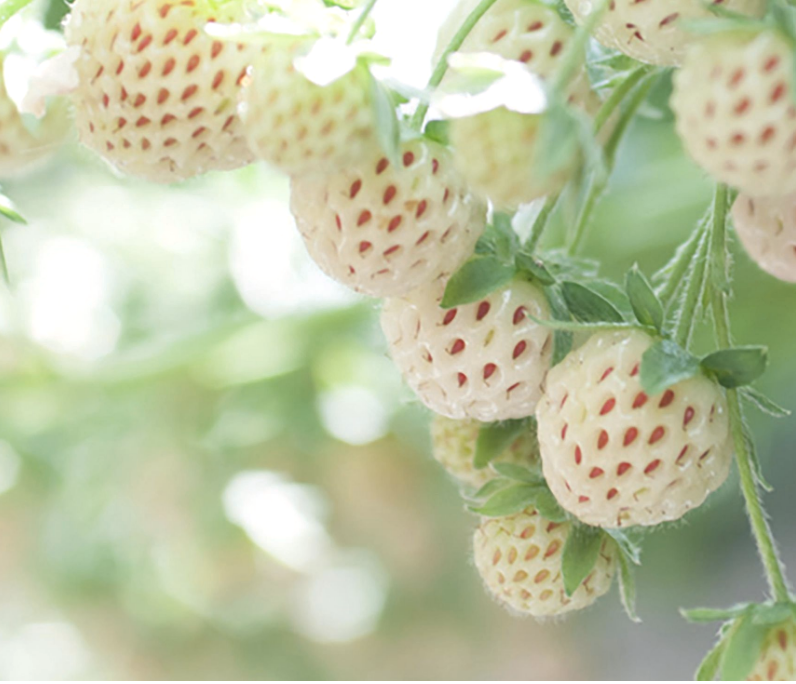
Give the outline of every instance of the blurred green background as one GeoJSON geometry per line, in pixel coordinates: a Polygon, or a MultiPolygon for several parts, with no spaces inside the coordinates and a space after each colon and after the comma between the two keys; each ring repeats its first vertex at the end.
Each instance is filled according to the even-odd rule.
{"type": "MultiPolygon", "coordinates": [[[[678,606],[724,605],[762,598],[764,587],[734,478],[697,513],[648,537],[638,578],[640,626],[627,621],[614,592],[585,613],[544,625],[510,616],[485,596],[468,550],[475,519],[466,513],[453,484],[428,456],[427,413],[411,397],[389,361],[377,322],[378,303],[355,297],[330,282],[310,263],[287,211],[287,180],[262,165],[166,188],[118,177],[73,143],[33,175],[3,184],[30,225],[1,227],[14,289],[0,288],[0,679],[687,679],[714,638],[711,628],[689,626],[678,616],[678,606]]],[[[618,279],[636,260],[649,273],[664,263],[709,202],[710,185],[684,156],[667,117],[651,108],[633,127],[584,252],[604,261],[604,274],[618,279]]],[[[786,407],[796,408],[796,292],[759,272],[737,249],[737,295],[732,306],[737,341],[769,345],[773,367],[760,386],[786,407]]],[[[796,422],[752,415],[766,474],[778,486],[766,500],[786,562],[796,569],[796,531],[792,488],[796,483],[796,422]]],[[[429,8],[417,0],[382,0],[378,25],[390,27],[383,45],[398,52],[412,32],[412,60],[428,60],[436,25],[452,2],[429,8]]]]}

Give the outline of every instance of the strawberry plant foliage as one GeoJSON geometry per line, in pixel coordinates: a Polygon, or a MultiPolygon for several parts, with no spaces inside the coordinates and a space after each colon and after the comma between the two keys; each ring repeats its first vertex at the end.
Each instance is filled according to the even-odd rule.
{"type": "MultiPolygon", "coordinates": [[[[796,36],[793,7],[782,0],[647,0],[460,0],[441,31],[432,78],[422,91],[383,76],[390,66],[369,44],[375,0],[310,0],[266,3],[254,18],[242,2],[75,0],[65,25],[65,39],[74,57],[68,94],[81,143],[126,175],[166,184],[263,160],[290,177],[292,214],[310,255],[327,275],[363,295],[383,298],[380,321],[393,361],[420,402],[436,414],[432,428],[433,455],[461,487],[469,509],[481,519],[473,543],[475,565],[489,591],[514,611],[545,618],[587,607],[608,591],[617,574],[624,609],[636,621],[633,567],[640,562],[639,531],[682,518],[725,484],[733,458],[770,591],[767,601],[720,610],[688,610],[687,619],[723,621],[718,643],[699,668],[698,679],[793,676],[796,612],[759,493],[768,487],[743,410],[747,404],[778,418],[789,413],[752,386],[767,370],[767,349],[733,342],[728,307],[734,285],[727,234],[730,216],[745,251],[761,268],[782,281],[796,283],[796,36]],[[626,133],[641,112],[672,121],[689,156],[716,182],[713,202],[668,263],[650,278],[635,264],[618,283],[603,277],[602,264],[580,254],[626,133]],[[708,318],[717,340],[711,349],[694,349],[695,332],[708,318]],[[565,224],[563,239],[548,228],[556,221],[565,224]]],[[[11,175],[64,137],[63,113],[56,104],[33,135],[0,83],[0,172],[11,175]]],[[[10,0],[0,7],[0,24],[27,3],[10,0]]],[[[1,202],[0,215],[20,222],[11,202],[1,202]]]]}

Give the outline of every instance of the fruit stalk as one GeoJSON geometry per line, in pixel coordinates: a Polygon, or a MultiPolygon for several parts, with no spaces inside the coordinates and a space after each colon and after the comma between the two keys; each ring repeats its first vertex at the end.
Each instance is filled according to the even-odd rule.
{"type": "Polygon", "coordinates": [[[693,255],[692,267],[686,283],[686,287],[682,303],[677,314],[677,321],[674,336],[675,341],[684,349],[688,349],[696,322],[696,312],[701,303],[705,285],[705,280],[708,272],[707,265],[708,253],[710,246],[706,235],[699,243],[696,251],[693,255]]]}
{"type": "MultiPolygon", "coordinates": [[[[498,0],[481,0],[456,33],[440,57],[427,86],[427,90],[431,92],[440,85],[448,69],[448,57],[459,50],[471,32],[487,11],[495,4],[498,0]]],[[[410,129],[418,130],[422,127],[429,108],[429,102],[421,102],[410,121],[410,129]]]]}
{"type": "Polygon", "coordinates": [[[347,44],[351,44],[357,37],[364,24],[378,1],[379,0],[368,0],[360,12],[359,15],[352,26],[346,42],[347,44]]]}
{"type": "MultiPolygon", "coordinates": [[[[755,481],[750,453],[745,439],[742,409],[737,390],[728,390],[727,395],[731,425],[742,490],[752,530],[765,571],[772,596],[777,602],[789,602],[790,594],[784,571],[760,497],[755,481]]],[[[722,268],[722,280],[727,269],[726,226],[727,222],[727,186],[720,184],[716,187],[711,228],[711,266],[722,268]]],[[[717,286],[715,270],[711,287],[711,297],[717,342],[720,348],[730,348],[731,340],[728,306],[729,293],[728,288],[717,286]]]]}
{"type": "MultiPolygon", "coordinates": [[[[629,103],[616,125],[614,130],[605,147],[606,171],[604,178],[592,178],[587,195],[577,219],[568,248],[569,254],[575,254],[580,248],[597,202],[607,186],[608,179],[615,163],[617,150],[628,128],[638,109],[646,99],[659,74],[656,70],[647,71],[636,80],[636,89],[628,88],[623,94],[623,98],[628,93],[632,93],[629,103]]],[[[637,72],[633,72],[627,79],[633,78],[637,72]]],[[[619,105],[618,100],[614,106],[619,105]]]]}

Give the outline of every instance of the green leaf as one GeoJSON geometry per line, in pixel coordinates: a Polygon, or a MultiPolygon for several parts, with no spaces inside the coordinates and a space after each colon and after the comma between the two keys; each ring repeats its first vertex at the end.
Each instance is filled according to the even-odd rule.
{"type": "Polygon", "coordinates": [[[552,522],[559,523],[565,522],[570,518],[546,486],[538,491],[534,504],[534,506],[542,517],[552,522]]]}
{"type": "Polygon", "coordinates": [[[4,195],[0,194],[0,216],[1,216],[17,224],[25,225],[28,223],[25,219],[16,209],[11,199],[4,195]]]}
{"type": "Polygon", "coordinates": [[[481,469],[486,467],[496,458],[509,448],[523,432],[530,429],[528,419],[517,419],[494,423],[482,426],[477,439],[474,465],[476,469],[481,469]]]}
{"type": "Polygon", "coordinates": [[[794,603],[782,603],[772,603],[757,605],[753,607],[751,612],[752,618],[755,624],[771,627],[776,626],[794,618],[794,603]]]}
{"type": "Polygon", "coordinates": [[[509,284],[516,274],[516,269],[493,256],[478,256],[466,263],[451,277],[447,284],[441,306],[445,309],[476,302],[489,295],[495,291],[509,284]]]}
{"type": "MultiPolygon", "coordinates": [[[[544,288],[547,299],[550,305],[551,313],[554,319],[559,322],[569,322],[571,318],[568,308],[560,292],[559,288],[553,287],[544,288]]],[[[573,345],[573,335],[570,331],[556,330],[554,333],[554,346],[552,364],[556,365],[562,361],[570,352],[573,345]]]]}
{"type": "Polygon", "coordinates": [[[575,523],[568,536],[564,548],[562,558],[562,572],[566,596],[572,596],[592,571],[597,561],[604,539],[601,529],[575,523]]]}
{"type": "Polygon", "coordinates": [[[621,603],[627,615],[630,620],[637,623],[641,621],[636,612],[636,593],[634,569],[625,553],[620,553],[618,561],[619,563],[619,586],[621,603]]]}
{"type": "Polygon", "coordinates": [[[537,473],[526,467],[509,463],[493,463],[492,468],[500,475],[510,480],[536,486],[540,486],[544,484],[544,479],[537,473]]]}
{"type": "Polygon", "coordinates": [[[524,271],[543,286],[549,286],[556,284],[556,279],[550,272],[542,261],[536,257],[528,253],[520,252],[516,257],[516,264],[519,269],[524,271]]]}
{"type": "Polygon", "coordinates": [[[626,290],[636,318],[641,324],[654,328],[660,332],[664,322],[664,310],[662,304],[655,293],[649,281],[635,264],[626,277],[626,290]]]}
{"type": "Polygon", "coordinates": [[[742,615],[731,628],[721,660],[720,668],[722,681],[742,681],[746,680],[760,655],[762,646],[768,631],[767,627],[755,624],[750,615],[742,615]]]}
{"type": "Polygon", "coordinates": [[[499,491],[513,485],[514,484],[512,480],[505,478],[495,478],[487,482],[473,494],[467,498],[476,501],[485,501],[499,491]]]}
{"type": "Polygon", "coordinates": [[[699,373],[700,367],[699,360],[694,357],[671,340],[661,340],[648,349],[643,355],[642,360],[640,377],[642,386],[650,396],[655,396],[679,382],[695,376],[699,373]]]}
{"type": "Polygon", "coordinates": [[[718,673],[721,661],[726,644],[725,640],[721,639],[707,654],[699,666],[695,674],[695,681],[714,681],[718,673]]]}
{"type": "Polygon", "coordinates": [[[791,415],[791,411],[782,407],[762,393],[752,387],[744,387],[740,389],[740,396],[750,403],[763,413],[776,418],[783,418],[791,415]]]}
{"type": "Polygon", "coordinates": [[[33,0],[5,0],[4,2],[0,2],[0,28],[12,17],[19,11],[31,3],[33,0]]]}
{"type": "Polygon", "coordinates": [[[589,288],[609,301],[620,313],[625,321],[632,321],[635,317],[633,310],[626,292],[620,287],[611,281],[603,279],[591,279],[587,282],[589,288]]]}
{"type": "Polygon", "coordinates": [[[729,389],[733,389],[748,385],[758,379],[765,371],[768,364],[768,349],[761,346],[750,346],[717,351],[704,357],[700,362],[703,368],[713,374],[721,385],[729,389]]]}
{"type": "Polygon", "coordinates": [[[687,622],[700,624],[700,623],[723,622],[727,620],[735,619],[747,612],[749,608],[749,604],[744,604],[725,609],[702,608],[688,609],[680,609],[680,613],[687,622]]]}
{"type": "Polygon", "coordinates": [[[579,283],[568,281],[561,283],[561,292],[573,317],[583,323],[620,323],[624,321],[622,315],[609,301],[599,294],[579,283]]]}
{"type": "Polygon", "coordinates": [[[424,133],[425,137],[444,146],[448,146],[450,141],[449,136],[450,122],[446,120],[432,120],[426,125],[424,133]]]}
{"type": "Polygon", "coordinates": [[[476,507],[470,507],[471,511],[487,517],[502,517],[520,512],[533,505],[541,488],[525,484],[514,484],[499,491],[490,497],[484,505],[476,507]]]}
{"type": "Polygon", "coordinates": [[[605,528],[604,532],[614,539],[623,555],[627,557],[634,565],[641,565],[641,548],[639,544],[630,539],[629,535],[623,530],[612,528],[605,528]]]}
{"type": "Polygon", "coordinates": [[[399,165],[400,155],[400,126],[397,116],[395,104],[389,91],[381,82],[371,75],[371,98],[375,117],[377,138],[380,145],[391,162],[395,165],[399,165]]]}

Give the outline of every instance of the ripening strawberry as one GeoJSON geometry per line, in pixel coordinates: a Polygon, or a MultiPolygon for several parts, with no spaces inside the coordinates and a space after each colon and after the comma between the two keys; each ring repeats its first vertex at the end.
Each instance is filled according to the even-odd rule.
{"type": "Polygon", "coordinates": [[[796,108],[792,86],[794,75],[793,49],[788,39],[773,30],[760,32],[736,31],[712,35],[699,42],[689,53],[681,70],[675,74],[675,88],[671,103],[677,119],[677,131],[687,150],[700,166],[715,178],[755,197],[783,196],[796,191],[796,108]]]}
{"type": "Polygon", "coordinates": [[[209,21],[228,22],[242,19],[242,4],[236,0],[219,4],[217,12],[210,13],[209,4],[201,0],[75,0],[65,31],[68,44],[81,48],[76,65],[80,84],[72,95],[76,124],[81,142],[127,174],[158,182],[175,182],[212,170],[229,170],[250,163],[253,158],[243,133],[236,109],[240,85],[251,62],[261,48],[255,45],[230,43],[214,39],[203,30],[209,21]]]}
{"type": "Polygon", "coordinates": [[[780,198],[754,198],[747,195],[739,195],[733,207],[733,218],[736,231],[746,251],[759,267],[775,277],[786,282],[796,283],[796,195],[780,198]]]}
{"type": "Polygon", "coordinates": [[[241,114],[251,148],[258,157],[276,166],[290,175],[333,172],[360,161],[376,145],[374,108],[371,100],[372,78],[366,66],[361,64],[328,85],[317,85],[296,69],[295,60],[308,52],[311,46],[304,40],[290,44],[278,40],[256,60],[242,95],[241,114]]]}
{"type": "MultiPolygon", "coordinates": [[[[431,423],[432,451],[434,457],[446,470],[451,475],[463,484],[478,488],[496,476],[494,471],[489,468],[476,469],[473,464],[481,425],[478,421],[468,420],[453,420],[437,414],[431,423]]],[[[521,434],[508,448],[494,459],[494,463],[508,463],[517,465],[530,466],[538,462],[538,444],[534,432],[530,429],[521,434]]]]}
{"type": "Polygon", "coordinates": [[[471,419],[487,422],[531,416],[541,395],[541,383],[551,364],[553,345],[552,332],[528,318],[528,313],[540,319],[549,319],[549,306],[541,289],[527,281],[517,280],[477,302],[446,310],[440,307],[444,291],[444,282],[440,280],[403,296],[389,299],[384,304],[381,321],[393,360],[401,371],[406,381],[426,406],[437,413],[455,419],[471,419]]]}
{"type": "MultiPolygon", "coordinates": [[[[457,167],[474,190],[492,201],[500,210],[512,210],[523,204],[561,189],[578,167],[578,159],[576,154],[553,173],[544,175],[534,163],[541,119],[539,114],[526,114],[499,107],[489,111],[451,120],[450,135],[457,167]]],[[[487,12],[462,46],[461,52],[470,53],[488,52],[526,65],[528,70],[543,80],[549,80],[555,75],[574,33],[555,10],[540,3],[526,0],[499,0],[487,12]]],[[[593,112],[599,107],[599,99],[591,89],[585,71],[581,69],[567,91],[569,104],[586,111],[593,112]]],[[[464,0],[461,9],[453,14],[441,32],[441,45],[460,23],[472,4],[464,0]]]]}
{"type": "Polygon", "coordinates": [[[475,564],[490,593],[508,607],[518,612],[538,617],[549,617],[585,608],[609,591],[616,568],[617,554],[615,545],[609,540],[604,541],[594,568],[570,598],[566,596],[561,568],[563,550],[572,527],[571,523],[555,523],[545,519],[533,507],[517,514],[499,518],[484,519],[474,535],[474,556],[475,564]]]}
{"type": "Polygon", "coordinates": [[[33,128],[28,129],[16,105],[7,93],[3,77],[3,58],[0,54],[0,177],[7,178],[26,172],[53,153],[65,139],[68,129],[68,117],[64,107],[59,103],[54,105],[41,121],[32,123],[33,128]]]}
{"type": "Polygon", "coordinates": [[[452,168],[448,152],[436,143],[419,139],[404,143],[398,164],[393,164],[378,150],[373,150],[362,162],[330,175],[314,174],[293,178],[291,208],[310,255],[328,275],[357,291],[375,297],[403,295],[442,276],[451,274],[470,256],[485,226],[485,208],[470,193],[452,168]]]}
{"type": "MultiPolygon", "coordinates": [[[[639,61],[666,66],[680,65],[690,44],[694,42],[696,34],[690,30],[686,22],[713,17],[704,0],[612,0],[594,33],[594,37],[606,47],[618,50],[639,61]]],[[[710,0],[713,4],[734,12],[751,16],[760,16],[765,8],[766,0],[710,0]]],[[[595,0],[564,0],[578,22],[583,22],[596,6],[595,0]]]]}
{"type": "Polygon", "coordinates": [[[747,681],[796,681],[796,621],[791,620],[772,628],[764,643],[759,656],[747,681]]]}
{"type": "Polygon", "coordinates": [[[608,527],[657,524],[678,519],[702,502],[727,479],[733,455],[726,400],[718,384],[701,375],[680,382],[655,397],[645,394],[639,378],[642,357],[654,340],[641,331],[597,333],[547,375],[545,394],[537,409],[538,433],[544,476],[561,506],[587,524],[608,527]]]}

